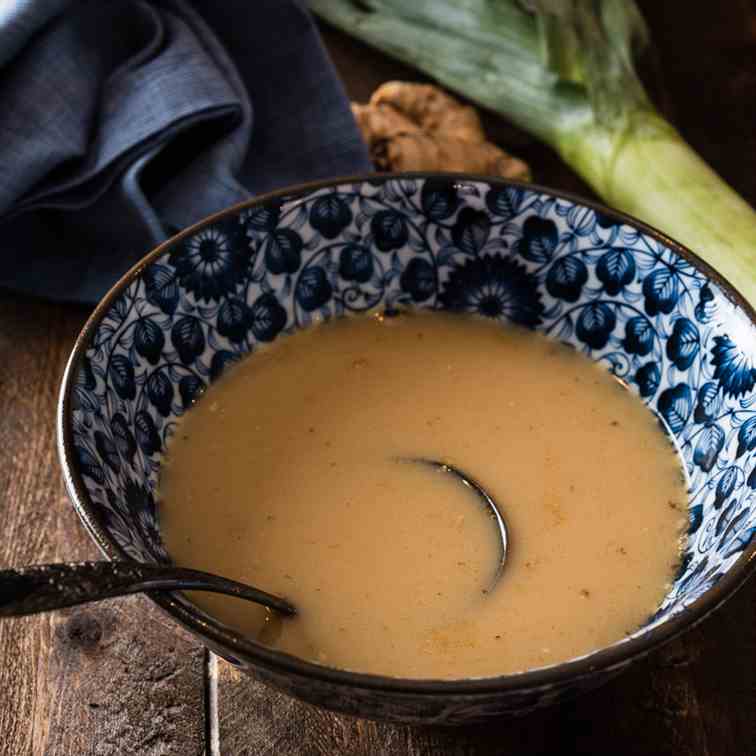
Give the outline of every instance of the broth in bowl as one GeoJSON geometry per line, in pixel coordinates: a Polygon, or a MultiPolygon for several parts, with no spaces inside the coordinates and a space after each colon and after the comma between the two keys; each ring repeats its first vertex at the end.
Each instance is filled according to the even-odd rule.
{"type": "Polygon", "coordinates": [[[160,480],[159,499],[162,537],[176,564],[219,573],[286,597],[300,609],[294,620],[282,620],[252,604],[219,595],[192,593],[195,604],[230,626],[296,656],[338,668],[405,678],[455,679],[496,676],[562,662],[616,642],[641,626],[662,602],[679,564],[687,518],[686,480],[675,449],[654,415],[611,374],[574,350],[535,333],[477,318],[439,313],[405,313],[398,317],[354,317],[335,320],[275,341],[223,376],[179,423],[170,444],[160,480]],[[435,459],[453,464],[480,482],[500,507],[510,530],[510,547],[501,579],[491,585],[500,554],[496,529],[478,499],[451,475],[399,461],[410,458],[435,459]]]}

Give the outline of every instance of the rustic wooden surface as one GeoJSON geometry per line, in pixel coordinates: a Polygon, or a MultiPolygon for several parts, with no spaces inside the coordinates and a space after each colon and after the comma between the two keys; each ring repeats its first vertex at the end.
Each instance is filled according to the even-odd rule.
{"type": "MultiPolygon", "coordinates": [[[[58,756],[143,754],[187,756],[205,751],[204,689],[205,652],[141,596],[0,623],[0,755],[11,756],[26,754],[58,756]]],[[[65,495],[55,450],[54,417],[58,385],[70,347],[86,316],[83,309],[43,303],[5,293],[0,296],[0,523],[0,564],[8,566],[99,557],[98,551],[83,530],[65,495]]]]}
{"type": "MultiPolygon", "coordinates": [[[[628,755],[703,754],[722,756],[752,754],[756,733],[756,583],[752,581],[708,621],[598,691],[559,708],[514,721],[461,729],[399,727],[335,716],[276,694],[220,661],[208,660],[203,649],[178,630],[144,598],[123,599],[53,615],[0,622],[0,755],[171,754],[288,755],[311,754],[452,754],[457,755],[570,753],[628,755]]],[[[98,556],[68,505],[59,474],[54,443],[54,412],[58,383],[67,353],[87,314],[80,308],[48,304],[0,291],[0,566],[98,556]]],[[[756,205],[756,4],[751,0],[714,4],[685,0],[643,1],[656,43],[663,84],[653,82],[655,94],[687,139],[748,200],[756,205]]],[[[327,28],[324,37],[352,98],[364,100],[378,83],[391,78],[421,79],[416,73],[327,28]]],[[[490,135],[531,162],[537,181],[588,195],[590,191],[554,154],[490,113],[484,118],[490,135]]]]}

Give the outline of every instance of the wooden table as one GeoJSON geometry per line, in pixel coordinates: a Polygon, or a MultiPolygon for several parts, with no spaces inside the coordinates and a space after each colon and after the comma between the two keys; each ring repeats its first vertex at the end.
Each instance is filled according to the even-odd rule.
{"type": "MultiPolygon", "coordinates": [[[[753,753],[756,731],[756,581],[752,581],[715,616],[592,695],[525,719],[465,729],[413,728],[348,719],[304,705],[269,690],[214,658],[140,597],[0,623],[0,755],[107,754],[272,754],[469,754],[706,754],[720,756],[753,753]]],[[[58,385],[66,356],[87,314],[84,309],[39,302],[4,292],[0,296],[0,565],[93,558],[99,556],[67,502],[55,453],[54,414],[58,385]]],[[[748,200],[756,204],[756,4],[746,0],[715,4],[685,0],[643,2],[659,52],[663,107],[698,151],[748,200]]],[[[377,83],[390,78],[420,79],[416,73],[326,28],[325,39],[352,98],[365,100],[377,83]]],[[[493,116],[485,117],[490,135],[531,162],[537,181],[590,196],[588,188],[549,151],[493,116]]]]}

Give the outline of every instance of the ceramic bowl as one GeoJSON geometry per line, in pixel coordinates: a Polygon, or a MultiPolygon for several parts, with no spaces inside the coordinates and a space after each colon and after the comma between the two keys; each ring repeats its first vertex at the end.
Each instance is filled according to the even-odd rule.
{"type": "Polygon", "coordinates": [[[63,382],[59,412],[59,448],[69,494],[84,524],[107,557],[155,562],[170,559],[161,542],[154,491],[164,450],[178,420],[211,381],[258,346],[322,320],[379,308],[418,307],[470,312],[537,330],[572,345],[620,377],[663,422],[678,444],[689,474],[689,541],[681,570],[659,610],[631,638],[567,663],[496,678],[454,681],[414,681],[350,673],[305,662],[240,637],[207,618],[179,594],[154,594],[151,599],[222,657],[296,697],[350,714],[409,722],[464,723],[540,707],[596,685],[706,616],[742,584],[756,563],[756,333],[754,310],[720,277],[694,255],[644,224],[588,202],[543,188],[464,175],[409,175],[364,177],[313,184],[267,195],[213,216],[159,246],[115,286],[96,309],[76,343],[63,382]]]}

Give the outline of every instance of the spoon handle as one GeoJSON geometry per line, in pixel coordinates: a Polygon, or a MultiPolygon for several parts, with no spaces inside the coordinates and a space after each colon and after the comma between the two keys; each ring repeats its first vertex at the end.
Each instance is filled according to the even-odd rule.
{"type": "Polygon", "coordinates": [[[103,599],[146,591],[188,589],[221,593],[255,602],[287,615],[296,614],[294,607],[283,599],[243,584],[218,576],[191,569],[165,565],[130,562],[93,562],[45,564],[15,569],[0,570],[0,617],[19,616],[63,608],[103,599]]]}

